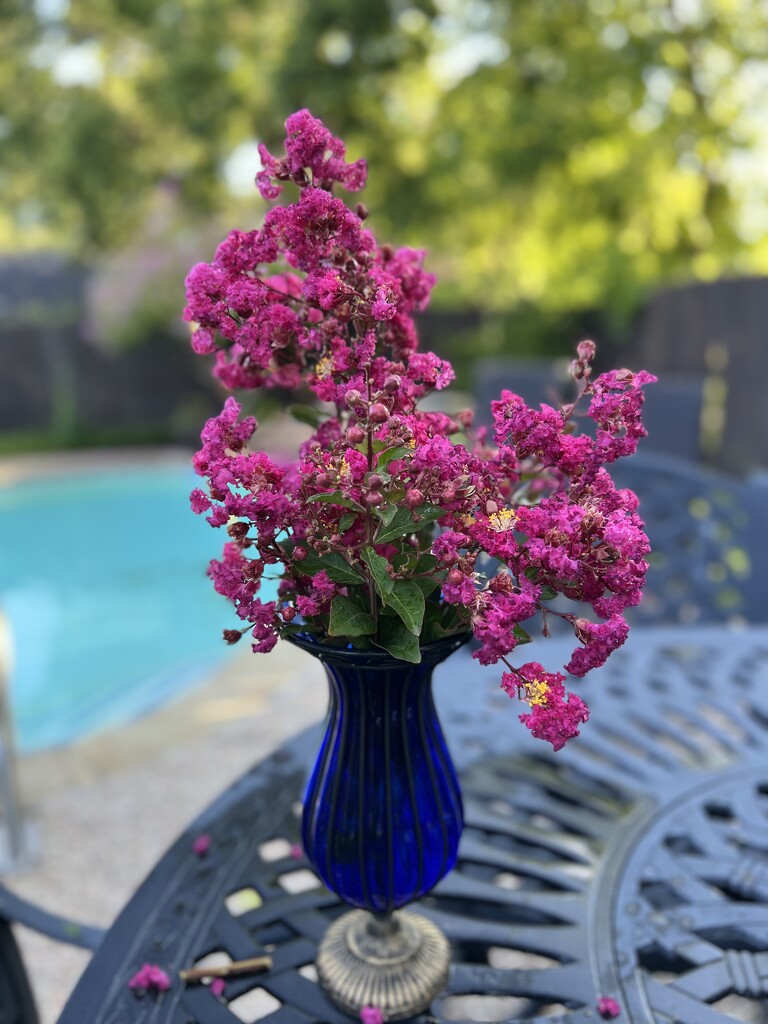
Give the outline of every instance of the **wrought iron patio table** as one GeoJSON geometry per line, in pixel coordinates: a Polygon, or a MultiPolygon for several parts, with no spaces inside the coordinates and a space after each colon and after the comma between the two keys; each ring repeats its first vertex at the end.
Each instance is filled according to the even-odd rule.
{"type": "MultiPolygon", "coordinates": [[[[768,627],[710,627],[636,628],[627,644],[580,689],[593,710],[580,738],[555,755],[514,721],[517,710],[498,687],[499,671],[479,666],[463,651],[436,673],[436,698],[465,793],[467,825],[457,867],[419,907],[448,933],[454,952],[449,988],[421,1021],[503,1020],[598,1024],[598,997],[615,997],[626,1021],[635,1024],[725,1024],[726,1020],[768,1021],[768,627]]],[[[239,1020],[284,1024],[348,1020],[328,1003],[316,983],[312,962],[317,941],[341,907],[296,856],[301,790],[319,738],[318,728],[302,735],[247,773],[199,818],[162,859],[111,928],[69,1000],[59,1024],[235,1024],[239,1020]],[[236,961],[266,952],[274,961],[268,973],[230,978],[220,999],[204,984],[183,984],[176,972],[214,953],[236,961]],[[171,991],[137,997],[126,984],[145,960],[161,964],[172,976],[171,991]],[[203,832],[213,840],[204,858],[193,852],[193,840],[203,832]]],[[[553,668],[568,659],[563,640],[554,639],[523,651],[553,668]]]]}

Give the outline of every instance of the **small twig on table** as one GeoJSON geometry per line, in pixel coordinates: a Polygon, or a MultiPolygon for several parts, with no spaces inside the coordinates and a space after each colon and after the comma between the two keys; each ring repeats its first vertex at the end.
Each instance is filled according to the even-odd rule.
{"type": "Polygon", "coordinates": [[[217,977],[222,978],[249,973],[258,973],[271,969],[273,962],[271,956],[260,956],[240,961],[235,961],[225,965],[182,969],[179,973],[180,979],[190,982],[197,982],[207,978],[217,977]]]}

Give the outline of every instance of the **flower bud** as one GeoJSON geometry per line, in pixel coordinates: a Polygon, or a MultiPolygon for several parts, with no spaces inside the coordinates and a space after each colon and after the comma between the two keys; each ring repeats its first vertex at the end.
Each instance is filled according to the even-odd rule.
{"type": "Polygon", "coordinates": [[[247,579],[254,580],[260,579],[264,571],[265,563],[263,559],[251,559],[246,565],[244,569],[244,575],[247,579]]]}
{"type": "Polygon", "coordinates": [[[398,415],[394,415],[389,418],[388,425],[390,431],[395,431],[399,429],[402,425],[402,419],[398,415]]]}
{"type": "Polygon", "coordinates": [[[369,414],[369,418],[372,423],[385,423],[390,417],[389,410],[381,403],[375,403],[370,407],[369,414]]]}
{"type": "Polygon", "coordinates": [[[316,479],[317,484],[321,487],[325,487],[329,486],[333,483],[333,479],[328,473],[324,472],[318,475],[316,479]]]}
{"type": "Polygon", "coordinates": [[[223,631],[223,639],[227,644],[232,645],[238,642],[242,638],[242,634],[239,630],[225,629],[223,631]]]}
{"type": "Polygon", "coordinates": [[[594,359],[596,352],[596,346],[594,341],[586,339],[577,344],[577,354],[580,361],[589,362],[594,359]]]}
{"type": "Polygon", "coordinates": [[[404,500],[404,505],[410,509],[415,509],[424,503],[424,495],[418,488],[412,488],[407,491],[404,500]]]}
{"type": "Polygon", "coordinates": [[[381,505],[384,500],[383,495],[378,491],[372,490],[364,498],[365,503],[370,507],[375,507],[381,505]]]}
{"type": "Polygon", "coordinates": [[[288,605],[281,609],[281,616],[285,622],[291,622],[295,617],[297,613],[296,609],[292,606],[288,605]]]}
{"type": "Polygon", "coordinates": [[[351,444],[356,445],[362,443],[365,439],[365,432],[358,425],[352,425],[347,431],[346,435],[347,439],[351,444]]]}
{"type": "Polygon", "coordinates": [[[398,375],[392,374],[385,379],[383,387],[386,392],[392,394],[398,391],[402,384],[402,380],[398,375]]]}
{"type": "Polygon", "coordinates": [[[377,490],[381,487],[383,483],[383,479],[379,474],[375,473],[371,473],[367,478],[367,485],[373,490],[377,490]]]}
{"type": "Polygon", "coordinates": [[[509,594],[513,593],[514,587],[514,583],[512,578],[507,572],[502,572],[491,578],[488,584],[488,590],[494,593],[498,593],[509,594]]]}
{"type": "Polygon", "coordinates": [[[453,568],[448,574],[448,581],[455,585],[459,585],[463,581],[464,577],[463,573],[459,569],[453,568]]]}
{"type": "Polygon", "coordinates": [[[358,203],[356,206],[355,211],[359,219],[362,221],[366,220],[369,215],[369,211],[366,206],[362,203],[358,203]]]}
{"type": "Polygon", "coordinates": [[[471,428],[474,420],[474,414],[472,409],[463,409],[457,413],[457,419],[462,428],[466,430],[471,428]]]}
{"type": "Polygon", "coordinates": [[[229,536],[238,541],[242,541],[248,533],[249,525],[241,521],[231,523],[227,528],[227,532],[229,536]]]}
{"type": "Polygon", "coordinates": [[[292,559],[297,562],[300,562],[306,559],[308,553],[307,549],[303,547],[298,546],[295,547],[292,555],[292,559]]]}
{"type": "Polygon", "coordinates": [[[351,407],[359,404],[363,401],[363,397],[359,390],[355,389],[351,389],[345,393],[345,402],[351,407]]]}

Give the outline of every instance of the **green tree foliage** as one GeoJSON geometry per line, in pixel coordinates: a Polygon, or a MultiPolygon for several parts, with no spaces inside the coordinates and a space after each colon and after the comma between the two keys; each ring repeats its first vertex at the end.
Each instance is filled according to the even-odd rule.
{"type": "Polygon", "coordinates": [[[239,144],[258,138],[277,145],[284,116],[306,105],[350,142],[350,156],[367,155],[373,169],[366,197],[379,236],[430,248],[441,282],[438,303],[501,310],[528,303],[547,316],[599,307],[621,317],[658,282],[730,272],[768,272],[765,163],[768,145],[763,114],[768,88],[768,4],[763,0],[319,0],[39,0],[12,0],[0,7],[0,47],[10,58],[0,63],[0,186],[3,202],[0,242],[5,248],[55,243],[84,254],[123,244],[147,215],[154,189],[163,178],[179,182],[181,212],[188,221],[237,208],[244,227],[258,219],[262,208],[255,191],[247,206],[235,206],[222,169],[239,144]]]}

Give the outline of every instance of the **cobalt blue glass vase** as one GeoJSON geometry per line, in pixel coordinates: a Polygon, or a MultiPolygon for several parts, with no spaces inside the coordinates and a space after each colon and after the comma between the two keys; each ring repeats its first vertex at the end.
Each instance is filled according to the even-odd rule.
{"type": "Polygon", "coordinates": [[[328,888],[357,910],[337,920],[324,938],[316,960],[320,980],[338,1006],[354,1014],[367,1004],[379,1007],[390,1020],[406,1018],[426,1008],[447,981],[449,949],[443,934],[422,916],[394,912],[424,895],[454,866],[463,825],[461,792],[433,702],[431,685],[433,669],[468,639],[460,634],[422,647],[422,663],[415,665],[395,659],[386,652],[333,648],[301,635],[291,641],[322,660],[329,681],[330,701],[326,730],[305,797],[301,835],[307,856],[328,888]]]}

